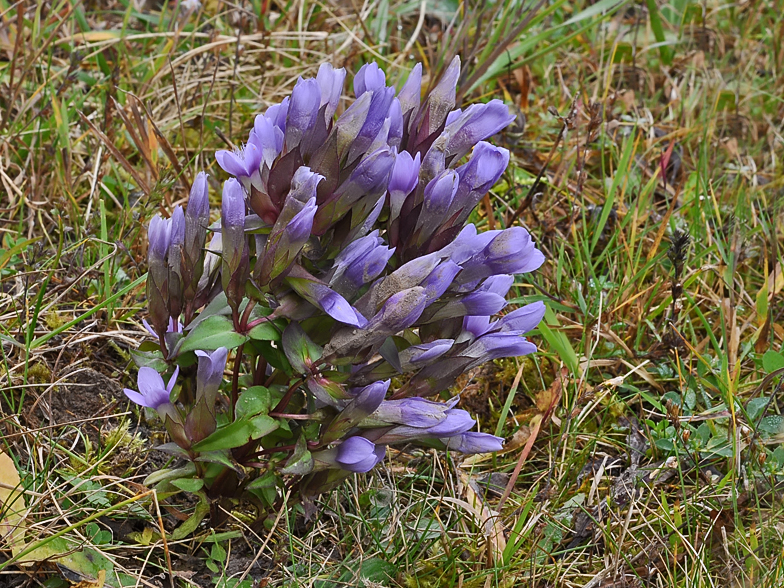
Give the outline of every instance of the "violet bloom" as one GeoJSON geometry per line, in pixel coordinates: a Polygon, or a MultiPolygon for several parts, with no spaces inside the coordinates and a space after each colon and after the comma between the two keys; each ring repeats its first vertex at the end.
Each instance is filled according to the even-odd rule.
{"type": "Polygon", "coordinates": [[[221,347],[210,353],[200,350],[195,352],[198,357],[197,384],[196,398],[197,402],[200,398],[204,397],[209,408],[214,405],[220,385],[222,382],[228,354],[228,349],[224,347],[221,347]]]}
{"type": "Polygon", "coordinates": [[[413,111],[417,111],[420,107],[421,95],[422,69],[422,63],[417,63],[411,71],[406,82],[399,92],[398,97],[404,117],[413,111]]]}
{"type": "Polygon", "coordinates": [[[396,426],[385,432],[376,439],[376,443],[389,444],[412,441],[418,439],[424,439],[450,437],[466,432],[472,428],[476,423],[465,410],[452,408],[445,411],[445,418],[432,426],[422,427],[407,425],[396,426]]]}
{"type": "Polygon", "coordinates": [[[335,463],[340,467],[345,470],[356,473],[364,473],[369,471],[384,459],[387,450],[384,446],[376,444],[363,437],[357,436],[347,438],[337,447],[335,459],[335,463]]]}
{"type": "Polygon", "coordinates": [[[204,250],[210,213],[209,209],[208,178],[207,173],[201,172],[196,176],[191,189],[185,214],[185,222],[182,272],[184,295],[186,302],[195,297],[199,281],[203,272],[204,250]]]}
{"type": "Polygon", "coordinates": [[[236,178],[240,181],[249,193],[252,185],[259,189],[261,188],[261,181],[259,168],[263,157],[263,153],[255,143],[251,142],[232,151],[224,150],[220,150],[215,153],[216,160],[222,169],[236,178]]]}
{"type": "MultiPolygon", "coordinates": [[[[183,325],[179,321],[175,321],[175,319],[170,317],[168,326],[165,333],[183,333],[183,325]]],[[[158,335],[150,324],[146,319],[142,319],[142,323],[144,327],[153,337],[157,338],[158,335]]]]}
{"type": "Polygon", "coordinates": [[[285,280],[297,294],[339,322],[356,327],[364,327],[367,323],[365,317],[354,309],[345,298],[333,290],[327,285],[309,274],[302,266],[294,265],[285,280]]]}
{"type": "Polygon", "coordinates": [[[286,153],[300,144],[305,134],[315,125],[316,119],[321,103],[321,91],[317,80],[299,78],[292,92],[286,120],[284,147],[286,153]]]}
{"type": "Polygon", "coordinates": [[[533,303],[526,305],[500,318],[497,324],[497,330],[501,332],[515,332],[523,334],[529,332],[537,326],[544,316],[546,309],[545,305],[541,300],[533,303]]]}
{"type": "Polygon", "coordinates": [[[362,66],[356,74],[353,81],[354,85],[355,96],[358,98],[365,92],[378,90],[384,88],[386,84],[385,74],[374,61],[362,66]]]}
{"type": "Polygon", "coordinates": [[[460,177],[460,182],[451,206],[446,217],[452,217],[456,212],[460,213],[452,226],[458,226],[464,222],[481,199],[499,179],[508,165],[510,157],[509,150],[482,141],[475,146],[470,159],[467,163],[457,168],[456,172],[460,177]]]}
{"type": "Polygon", "coordinates": [[[382,238],[378,237],[380,231],[376,230],[371,234],[356,240],[343,250],[335,259],[335,272],[329,284],[338,292],[353,293],[377,277],[385,268],[387,263],[394,253],[395,249],[385,246],[382,238]]]}
{"type": "Polygon", "coordinates": [[[221,223],[222,245],[222,268],[221,272],[223,288],[229,302],[235,314],[245,294],[245,284],[248,278],[249,270],[249,246],[244,232],[245,214],[245,199],[242,187],[237,180],[232,178],[225,182],[223,190],[221,223]]]}
{"type": "Polygon", "coordinates": [[[323,63],[319,68],[316,79],[319,86],[321,95],[320,106],[328,105],[325,111],[325,117],[327,121],[331,120],[336,110],[339,103],[346,75],[345,68],[335,69],[331,64],[323,63]]]}
{"type": "Polygon", "coordinates": [[[368,330],[394,334],[413,325],[422,314],[425,308],[428,297],[425,289],[419,286],[415,286],[401,291],[389,297],[380,310],[367,324],[368,330]]]}
{"type": "Polygon", "coordinates": [[[390,221],[396,219],[399,215],[406,198],[417,185],[420,166],[420,155],[418,152],[414,158],[406,150],[396,154],[395,163],[389,179],[388,190],[390,197],[390,221]]]}
{"type": "Polygon", "coordinates": [[[263,115],[256,115],[254,123],[254,128],[251,132],[248,143],[254,145],[261,153],[261,164],[269,168],[282,150],[284,141],[284,135],[282,130],[278,127],[267,117],[263,115]]]}
{"type": "Polygon", "coordinates": [[[468,153],[477,143],[497,133],[510,124],[515,118],[509,111],[508,107],[499,100],[493,100],[485,104],[473,104],[457,116],[448,117],[444,133],[447,138],[445,152],[447,159],[458,160],[468,153]]]}
{"type": "Polygon", "coordinates": [[[129,399],[135,403],[141,406],[154,409],[160,413],[162,418],[169,413],[168,407],[172,407],[170,399],[170,395],[176,382],[179,371],[179,366],[177,366],[168,383],[168,385],[164,385],[163,379],[159,373],[152,368],[148,367],[143,367],[139,369],[137,382],[139,391],[125,388],[124,392],[129,399]]]}
{"type": "Polygon", "coordinates": [[[432,303],[442,296],[452,284],[455,278],[463,268],[448,259],[439,264],[421,283],[420,285],[425,288],[427,294],[428,304],[432,303]]]}
{"type": "Polygon", "coordinates": [[[157,335],[161,338],[165,333],[170,320],[169,305],[169,269],[167,258],[171,243],[171,219],[163,219],[159,214],[151,219],[148,229],[148,261],[149,273],[147,281],[147,297],[150,320],[157,335]]]}
{"type": "Polygon", "coordinates": [[[405,372],[410,370],[405,368],[414,369],[423,365],[431,362],[446,353],[454,344],[454,339],[439,339],[430,342],[411,346],[401,352],[400,353],[401,364],[405,372]]]}
{"type": "Polygon", "coordinates": [[[281,103],[271,105],[265,112],[263,116],[266,118],[276,127],[282,132],[285,132],[286,126],[286,122],[290,101],[290,97],[287,96],[281,103]]]}
{"type": "Polygon", "coordinates": [[[458,435],[443,438],[439,439],[445,444],[447,449],[467,454],[488,453],[502,450],[504,439],[488,434],[476,432],[466,432],[458,435]]]}
{"type": "Polygon", "coordinates": [[[449,412],[457,401],[458,397],[454,398],[447,403],[430,401],[419,397],[413,397],[395,400],[385,401],[359,426],[365,427],[369,426],[378,427],[394,424],[405,425],[420,428],[432,428],[446,420],[449,412]]]}
{"type": "Polygon", "coordinates": [[[530,272],[540,267],[544,261],[544,256],[536,247],[527,231],[521,227],[512,227],[497,233],[489,243],[479,252],[461,264],[464,268],[457,280],[462,284],[469,283],[496,274],[516,274],[530,272]]]}
{"type": "Polygon", "coordinates": [[[536,352],[536,346],[528,341],[523,337],[515,333],[486,333],[477,339],[466,349],[460,355],[474,359],[471,365],[475,366],[485,362],[504,357],[516,357],[525,355],[536,352]]]}
{"type": "Polygon", "coordinates": [[[331,421],[321,436],[321,444],[328,444],[342,437],[351,429],[355,427],[363,420],[376,411],[383,401],[390,384],[390,380],[375,382],[359,390],[354,398],[346,404],[345,408],[331,421]]]}

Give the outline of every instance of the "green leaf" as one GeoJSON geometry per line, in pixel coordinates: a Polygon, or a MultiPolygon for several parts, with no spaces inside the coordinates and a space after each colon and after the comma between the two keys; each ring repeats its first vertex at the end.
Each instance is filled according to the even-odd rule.
{"type": "Polygon", "coordinates": [[[274,322],[265,321],[251,328],[248,334],[251,339],[263,341],[279,341],[281,337],[280,331],[274,322]]]}
{"type": "Polygon", "coordinates": [[[300,373],[310,373],[310,365],[322,356],[323,349],[311,340],[299,324],[295,322],[291,322],[286,328],[283,333],[282,340],[282,346],[285,354],[289,362],[294,370],[300,373]]]}
{"type": "Polygon", "coordinates": [[[268,506],[272,506],[276,500],[278,487],[281,483],[278,475],[270,471],[250,482],[246,487],[247,490],[253,493],[264,501],[268,506]]]}
{"type": "Polygon", "coordinates": [[[253,427],[250,421],[246,420],[239,420],[218,429],[205,439],[194,445],[193,450],[200,452],[224,449],[232,449],[243,445],[248,442],[253,431],[253,427]]]}
{"type": "Polygon", "coordinates": [[[208,318],[202,322],[183,339],[177,353],[199,350],[212,351],[221,347],[232,349],[247,341],[247,337],[236,332],[233,326],[232,320],[224,316],[216,315],[208,318]]]}
{"type": "Polygon", "coordinates": [[[772,350],[768,350],[763,354],[762,361],[763,368],[768,374],[779,369],[784,368],[784,357],[783,355],[772,350]]]}
{"type": "Polygon", "coordinates": [[[784,432],[784,417],[777,415],[768,415],[761,420],[758,426],[758,430],[771,435],[775,435],[784,432]]]}
{"type": "Polygon", "coordinates": [[[307,448],[307,442],[305,436],[301,435],[296,442],[295,449],[291,457],[287,460],[286,465],[279,471],[285,475],[304,475],[309,473],[313,470],[314,462],[311,453],[307,448]]]}
{"type": "Polygon", "coordinates": [[[132,359],[138,368],[145,367],[150,367],[160,373],[164,372],[168,369],[168,365],[165,360],[164,360],[160,351],[151,351],[131,350],[130,353],[132,359]]]}
{"type": "Polygon", "coordinates": [[[172,480],[169,482],[174,486],[178,488],[187,492],[194,493],[198,492],[203,487],[204,483],[203,479],[183,478],[172,480]]]}
{"type": "Polygon", "coordinates": [[[159,470],[154,472],[145,478],[142,485],[151,486],[158,483],[194,475],[196,472],[196,468],[193,463],[189,463],[181,467],[177,468],[159,470]]]}
{"type": "Polygon", "coordinates": [[[196,506],[192,515],[177,528],[174,531],[171,536],[171,539],[177,541],[185,538],[192,534],[196,529],[204,518],[209,513],[210,507],[206,502],[200,501],[196,506]]]}
{"type": "Polygon", "coordinates": [[[20,562],[33,562],[37,564],[43,561],[51,560],[64,567],[87,577],[97,578],[100,571],[107,571],[106,584],[114,585],[112,578],[113,563],[98,551],[87,548],[78,551],[78,544],[64,537],[57,537],[46,544],[33,550],[20,559],[20,562]]]}
{"type": "Polygon", "coordinates": [[[279,422],[276,420],[266,415],[260,415],[250,420],[252,427],[251,438],[255,440],[265,436],[274,431],[279,427],[279,422]]]}
{"type": "Polygon", "coordinates": [[[748,417],[751,421],[755,421],[761,414],[764,409],[767,405],[770,397],[760,397],[750,400],[746,406],[748,417]]]}
{"type": "Polygon", "coordinates": [[[236,462],[232,461],[228,450],[221,450],[215,451],[202,452],[199,456],[195,458],[195,461],[221,465],[238,472],[238,473],[243,474],[243,469],[236,462]]]}
{"type": "Polygon", "coordinates": [[[271,406],[271,398],[270,391],[266,388],[262,386],[254,386],[249,388],[239,396],[235,409],[235,413],[237,417],[249,417],[261,414],[267,414],[271,406]]]}

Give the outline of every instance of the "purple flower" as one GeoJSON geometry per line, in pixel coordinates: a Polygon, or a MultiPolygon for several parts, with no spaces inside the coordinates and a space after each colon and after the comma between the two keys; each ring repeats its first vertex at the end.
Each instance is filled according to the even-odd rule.
{"type": "Polygon", "coordinates": [[[322,310],[337,321],[356,327],[364,327],[368,321],[347,302],[343,297],[328,286],[310,274],[300,266],[294,265],[285,280],[296,293],[309,302],[322,310]]]}
{"type": "Polygon", "coordinates": [[[459,184],[459,175],[453,170],[445,170],[433,178],[426,186],[424,190],[424,198],[422,210],[417,221],[416,229],[420,234],[416,244],[421,245],[431,238],[436,229],[446,220],[446,214],[452,203],[459,184]]]}
{"type": "Polygon", "coordinates": [[[199,350],[195,351],[196,355],[199,357],[197,375],[196,377],[197,387],[196,395],[197,401],[204,396],[209,407],[213,406],[216,399],[219,388],[222,381],[228,354],[228,350],[224,347],[220,347],[211,353],[199,350]]]}
{"type": "Polygon", "coordinates": [[[388,298],[379,312],[368,322],[367,329],[393,334],[413,325],[421,315],[426,305],[427,299],[427,294],[424,288],[417,286],[396,293],[388,298]]]}
{"type": "Polygon", "coordinates": [[[497,330],[501,332],[513,332],[522,334],[530,331],[536,327],[542,319],[545,313],[546,308],[543,302],[539,301],[526,305],[500,318],[497,324],[497,330]]]}
{"type": "Polygon", "coordinates": [[[285,274],[296,259],[306,242],[310,238],[315,215],[318,209],[316,203],[317,185],[324,177],[312,172],[309,167],[302,166],[297,169],[292,179],[291,188],[282,210],[270,232],[266,245],[256,264],[254,277],[259,287],[265,287],[274,279],[285,274]]]}
{"type": "Polygon", "coordinates": [[[421,283],[421,286],[425,288],[427,295],[428,303],[432,303],[443,295],[452,284],[455,278],[462,268],[451,260],[447,259],[439,264],[421,283]]]}
{"type": "Polygon", "coordinates": [[[123,391],[130,400],[141,406],[157,410],[166,404],[171,404],[170,399],[170,395],[176,382],[179,371],[179,365],[175,370],[170,379],[168,385],[164,385],[164,381],[158,372],[149,367],[143,367],[139,369],[137,382],[139,391],[126,388],[123,391]]]}
{"type": "Polygon", "coordinates": [[[372,93],[367,93],[361,96],[350,105],[337,120],[335,124],[337,143],[338,156],[341,160],[359,134],[364,124],[367,119],[372,99],[372,93]]]}
{"type": "Polygon", "coordinates": [[[269,120],[270,122],[282,132],[285,132],[286,126],[286,120],[289,108],[290,101],[290,97],[287,96],[281,103],[271,105],[265,112],[263,116],[269,120]]]}
{"type": "Polygon", "coordinates": [[[402,151],[396,155],[395,163],[389,180],[388,189],[390,200],[390,222],[398,217],[402,208],[406,198],[417,185],[420,166],[420,154],[418,153],[412,158],[411,154],[406,151],[402,151]]]}
{"type": "Polygon", "coordinates": [[[223,188],[221,224],[222,244],[222,269],[221,273],[223,288],[231,306],[236,311],[244,295],[246,283],[249,271],[249,248],[244,229],[246,207],[243,189],[237,180],[232,178],[226,181],[223,188]]]}
{"type": "Polygon", "coordinates": [[[504,297],[492,292],[475,291],[465,295],[445,301],[437,306],[430,307],[435,310],[422,319],[426,322],[434,322],[456,317],[463,317],[467,315],[491,315],[496,313],[502,309],[506,304],[504,297]]]}
{"type": "Polygon", "coordinates": [[[314,225],[314,233],[321,236],[356,205],[362,202],[370,202],[372,206],[376,204],[379,196],[383,194],[386,188],[390,172],[394,164],[394,154],[387,148],[382,148],[365,157],[353,170],[347,180],[338,187],[334,194],[321,204],[315,218],[314,225]]]}
{"type": "Polygon", "coordinates": [[[494,333],[490,332],[483,335],[478,338],[466,349],[460,355],[474,359],[471,365],[478,365],[485,362],[504,357],[516,357],[525,355],[536,352],[536,346],[528,341],[523,337],[515,333],[494,333]]]}
{"type": "Polygon", "coordinates": [[[386,79],[384,73],[375,62],[371,62],[362,66],[355,75],[354,80],[354,86],[355,96],[358,98],[367,91],[375,91],[384,88],[386,84],[386,79]]]}
{"type": "MultiPolygon", "coordinates": [[[[150,319],[156,333],[161,337],[165,334],[171,317],[170,308],[170,269],[168,261],[172,243],[172,219],[164,219],[157,214],[151,220],[148,229],[148,237],[149,241],[148,256],[149,275],[147,281],[147,296],[150,319]]],[[[175,291],[178,285],[174,285],[175,291]]]]}
{"type": "Polygon", "coordinates": [[[186,301],[193,299],[198,288],[198,284],[204,269],[204,250],[209,222],[209,202],[207,174],[201,172],[196,176],[191,189],[185,215],[185,222],[182,275],[184,292],[183,294],[186,301]]]}
{"type": "Polygon", "coordinates": [[[271,167],[275,159],[283,149],[284,137],[283,131],[278,127],[266,115],[257,115],[254,122],[254,128],[251,132],[248,143],[253,145],[261,152],[261,161],[267,168],[271,167]]]}
{"type": "Polygon", "coordinates": [[[387,450],[384,446],[375,444],[364,437],[354,436],[343,441],[337,448],[337,453],[335,461],[341,468],[354,473],[364,473],[369,471],[384,459],[387,450]]]}
{"type": "Polygon", "coordinates": [[[349,151],[347,163],[351,164],[364,155],[382,146],[387,146],[386,140],[391,122],[388,117],[394,98],[394,89],[385,87],[368,93],[372,95],[365,120],[359,132],[353,142],[349,151]],[[381,145],[374,144],[380,137],[381,145]]]}
{"type": "Polygon", "coordinates": [[[445,170],[428,183],[424,191],[424,209],[428,215],[437,215],[442,216],[449,209],[458,187],[459,177],[457,173],[453,170],[445,170]]]}
{"type": "Polygon", "coordinates": [[[417,63],[411,71],[407,80],[403,87],[399,92],[398,97],[404,117],[412,111],[418,110],[420,106],[421,96],[422,67],[421,63],[417,63]]]}
{"type": "Polygon", "coordinates": [[[329,424],[323,432],[321,438],[321,444],[328,444],[342,437],[348,431],[356,426],[364,419],[376,411],[383,401],[390,384],[390,380],[375,382],[359,390],[353,399],[347,403],[343,409],[329,424]]]}
{"type": "Polygon", "coordinates": [[[259,184],[260,180],[260,174],[259,169],[263,156],[261,149],[253,142],[251,142],[232,151],[224,150],[220,150],[216,152],[215,157],[220,167],[225,171],[240,180],[247,190],[250,191],[250,186],[259,184]]]}
{"type": "Polygon", "coordinates": [[[376,443],[389,444],[411,441],[417,439],[451,437],[465,432],[472,428],[476,423],[465,410],[452,408],[445,411],[445,418],[434,425],[423,427],[419,427],[408,425],[401,425],[388,430],[376,439],[376,443]]]}
{"type": "Polygon", "coordinates": [[[454,344],[454,340],[450,339],[439,339],[423,344],[413,345],[400,353],[402,365],[411,364],[411,367],[428,363],[438,358],[451,349],[454,344]]]}
{"type": "Polygon", "coordinates": [[[466,154],[479,142],[497,133],[511,123],[515,117],[510,114],[508,107],[499,100],[493,100],[486,104],[473,104],[457,116],[448,117],[444,133],[447,138],[445,153],[446,157],[455,161],[459,160],[466,154]]]}
{"type": "MultiPolygon", "coordinates": [[[[170,317],[166,333],[183,333],[183,325],[178,321],[174,321],[176,320],[170,317]]],[[[158,335],[150,324],[146,319],[142,319],[142,323],[144,327],[152,336],[157,338],[158,335]]]]}
{"type": "Polygon", "coordinates": [[[402,109],[400,102],[398,98],[394,98],[390,107],[388,115],[389,124],[388,141],[389,145],[397,149],[399,147],[403,137],[404,131],[403,127],[404,123],[402,109]]]}
{"type": "Polygon", "coordinates": [[[454,222],[461,224],[467,219],[470,213],[481,199],[499,179],[508,165],[510,155],[508,150],[482,141],[477,144],[468,162],[457,168],[457,172],[460,177],[460,182],[452,204],[446,216],[450,217],[457,212],[461,212],[454,222]]]}
{"type": "Polygon", "coordinates": [[[387,263],[394,253],[395,249],[385,246],[383,239],[378,237],[379,231],[375,230],[371,234],[356,240],[343,250],[335,259],[335,271],[329,285],[340,292],[352,293],[373,280],[385,269],[387,263]]]}
{"type": "Polygon", "coordinates": [[[286,119],[284,144],[286,153],[300,144],[306,132],[314,126],[321,103],[321,91],[318,81],[312,78],[306,80],[299,78],[292,92],[286,119]]]}
{"type": "MultiPolygon", "coordinates": [[[[368,419],[368,423],[377,427],[392,424],[397,424],[420,428],[431,428],[446,420],[449,412],[457,399],[450,403],[436,402],[417,397],[396,400],[384,401],[368,419]]],[[[365,422],[360,426],[366,426],[365,422]]]]}
{"type": "Polygon", "coordinates": [[[489,316],[464,316],[462,329],[470,334],[472,339],[480,336],[487,332],[491,327],[489,316]]]}
{"type": "Polygon", "coordinates": [[[320,106],[328,105],[325,111],[325,116],[327,120],[331,120],[336,110],[339,103],[346,75],[346,68],[335,69],[331,64],[323,63],[319,68],[316,79],[320,89],[321,99],[320,106]]]}
{"type": "Polygon", "coordinates": [[[483,250],[461,264],[464,268],[457,280],[463,285],[496,274],[515,274],[529,272],[539,268],[544,261],[544,256],[535,246],[528,232],[523,227],[511,227],[494,235],[492,241],[485,246],[483,250]]]}
{"type": "Polygon", "coordinates": [[[504,439],[499,437],[483,433],[473,432],[466,432],[458,435],[442,438],[441,441],[445,444],[447,449],[467,454],[486,453],[498,451],[502,450],[504,439]]]}

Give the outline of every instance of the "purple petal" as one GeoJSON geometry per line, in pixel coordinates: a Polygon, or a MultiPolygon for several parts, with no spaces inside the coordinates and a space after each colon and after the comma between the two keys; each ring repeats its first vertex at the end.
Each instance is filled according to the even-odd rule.
{"type": "Polygon", "coordinates": [[[546,306],[541,300],[522,307],[502,317],[498,322],[498,330],[502,332],[513,331],[524,333],[528,332],[535,328],[543,318],[546,310],[546,306]]]}
{"type": "Polygon", "coordinates": [[[467,432],[462,434],[441,439],[445,444],[447,449],[467,454],[488,453],[503,450],[504,439],[499,437],[483,433],[473,432],[467,432]]]}
{"type": "Polygon", "coordinates": [[[367,91],[374,91],[385,87],[386,82],[384,73],[375,62],[363,65],[354,77],[354,86],[355,96],[358,98],[367,91]]]}

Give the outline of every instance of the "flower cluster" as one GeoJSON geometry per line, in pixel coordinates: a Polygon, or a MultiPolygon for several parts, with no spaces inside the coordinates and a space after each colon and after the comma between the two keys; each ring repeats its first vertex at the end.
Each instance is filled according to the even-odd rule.
{"type": "MultiPolygon", "coordinates": [[[[505,104],[496,100],[455,110],[455,94],[460,65],[456,58],[438,83],[423,99],[421,65],[417,65],[400,91],[386,85],[385,73],[373,62],[361,68],[353,79],[354,101],[338,115],[347,72],[324,63],[314,79],[299,79],[290,96],[257,116],[246,143],[236,150],[216,152],[217,164],[232,177],[223,184],[220,221],[210,226],[207,176],[197,176],[185,211],[178,207],[169,219],[153,218],[149,228],[148,326],[158,342],[135,354],[139,366],[139,391],[125,390],[133,402],[158,410],[175,442],[168,449],[194,462],[187,474],[201,479],[210,498],[236,498],[247,492],[272,507],[287,475],[299,476],[297,489],[306,497],[318,494],[352,472],[367,472],[384,458],[387,445],[423,441],[468,454],[502,449],[502,438],[471,431],[476,421],[452,399],[445,402],[425,398],[445,393],[461,374],[489,360],[532,353],[536,347],[522,336],[536,326],[545,312],[543,303],[531,304],[492,320],[504,307],[515,275],[536,270],[545,259],[522,227],[480,233],[467,221],[472,210],[509,165],[509,151],[485,141],[513,121],[505,104]],[[231,385],[222,382],[229,353],[234,356],[231,385]],[[159,372],[174,371],[166,387],[159,372]]],[[[154,475],[154,480],[166,484],[183,472],[154,475]]]]}

